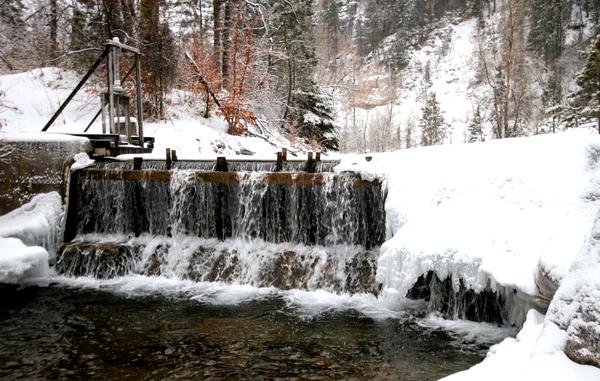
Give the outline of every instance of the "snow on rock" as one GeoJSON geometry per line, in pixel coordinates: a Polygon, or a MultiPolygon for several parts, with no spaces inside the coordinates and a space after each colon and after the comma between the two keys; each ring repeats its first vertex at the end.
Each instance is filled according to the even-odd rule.
{"type": "Polygon", "coordinates": [[[56,192],[36,195],[30,202],[4,215],[0,216],[0,237],[10,237],[17,238],[25,244],[32,246],[41,246],[47,249],[50,253],[54,253],[55,247],[59,238],[60,223],[63,213],[62,201],[60,195],[56,192]]]}
{"type": "Polygon", "coordinates": [[[378,265],[377,279],[384,285],[383,297],[403,298],[419,276],[431,270],[441,279],[451,276],[457,286],[462,278],[466,286],[480,292],[490,282],[493,289],[497,284],[516,288],[526,294],[537,295],[535,276],[540,265],[555,279],[560,280],[567,274],[572,261],[582,244],[600,206],[593,192],[600,188],[598,157],[600,153],[600,138],[583,129],[560,134],[502,140],[484,143],[429,147],[373,155],[369,163],[360,155],[350,155],[344,158],[336,171],[355,170],[369,178],[379,176],[384,178],[388,193],[386,204],[388,239],[382,247],[378,265]]]}
{"type": "Polygon", "coordinates": [[[600,369],[590,366],[577,364],[569,359],[561,350],[567,336],[552,323],[544,322],[544,316],[535,311],[531,310],[523,327],[515,339],[509,338],[490,348],[486,358],[483,362],[465,371],[457,373],[443,379],[447,381],[494,380],[542,380],[546,381],[581,380],[600,380],[600,369]]]}
{"type": "Polygon", "coordinates": [[[567,338],[565,349],[566,354],[575,361],[600,367],[600,233],[600,213],[599,213],[589,234],[586,244],[579,253],[573,264],[571,271],[561,283],[549,308],[547,316],[547,320],[555,324],[561,329],[566,332],[567,338]]]}
{"type": "Polygon", "coordinates": [[[19,283],[25,281],[47,277],[49,272],[49,267],[48,263],[49,257],[48,253],[44,248],[37,246],[27,246],[20,240],[16,238],[0,238],[0,283],[19,283]]]}

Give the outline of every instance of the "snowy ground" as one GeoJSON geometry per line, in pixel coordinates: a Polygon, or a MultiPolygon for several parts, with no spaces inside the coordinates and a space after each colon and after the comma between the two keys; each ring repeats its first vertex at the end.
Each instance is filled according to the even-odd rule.
{"type": "Polygon", "coordinates": [[[360,155],[348,155],[336,169],[358,171],[369,177],[378,175],[386,179],[388,191],[386,207],[389,240],[383,245],[378,276],[387,288],[403,296],[419,275],[429,270],[436,270],[440,277],[460,274],[469,286],[477,290],[485,286],[488,279],[533,295],[537,293],[534,276],[540,263],[557,281],[564,277],[591,227],[600,204],[594,194],[599,191],[600,172],[597,157],[600,153],[600,138],[583,129],[562,134],[503,140],[485,143],[430,147],[374,155],[369,163],[360,155]]]}

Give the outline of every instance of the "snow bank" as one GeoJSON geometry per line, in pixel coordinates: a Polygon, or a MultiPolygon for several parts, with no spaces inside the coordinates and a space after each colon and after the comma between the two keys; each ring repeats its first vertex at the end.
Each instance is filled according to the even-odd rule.
{"type": "Polygon", "coordinates": [[[600,188],[600,180],[598,160],[600,156],[600,138],[584,129],[561,134],[504,140],[485,143],[430,147],[374,155],[370,163],[359,155],[345,157],[336,171],[355,170],[369,178],[380,176],[384,178],[389,193],[386,203],[388,240],[382,247],[378,268],[378,279],[384,286],[384,297],[402,298],[420,275],[432,269],[442,279],[452,275],[457,287],[461,277],[467,287],[481,291],[490,281],[492,288],[498,283],[508,287],[514,287],[529,295],[537,295],[535,277],[539,264],[556,280],[562,279],[568,272],[571,262],[581,246],[599,208],[596,195],[600,188]]]}
{"type": "Polygon", "coordinates": [[[570,358],[578,362],[600,366],[600,218],[599,213],[589,234],[586,244],[578,254],[573,264],[571,271],[561,283],[549,308],[547,316],[547,321],[557,326],[566,333],[567,341],[565,345],[565,351],[570,358]]]}
{"type": "Polygon", "coordinates": [[[35,279],[48,277],[49,267],[48,263],[49,257],[48,253],[44,248],[37,246],[27,246],[17,238],[0,238],[0,283],[18,283],[35,279]]]}
{"type": "Polygon", "coordinates": [[[483,362],[467,370],[442,379],[447,381],[492,380],[541,380],[548,381],[555,380],[559,381],[568,380],[600,380],[600,369],[590,366],[575,364],[561,351],[566,338],[566,334],[551,323],[544,323],[544,316],[535,311],[531,310],[522,329],[515,339],[508,338],[490,349],[486,358],[483,362]]]}
{"type": "Polygon", "coordinates": [[[25,244],[32,246],[42,246],[53,254],[59,238],[60,223],[63,212],[62,200],[60,196],[57,192],[35,195],[30,202],[15,210],[4,215],[0,216],[0,237],[10,237],[17,238],[25,244]]]}

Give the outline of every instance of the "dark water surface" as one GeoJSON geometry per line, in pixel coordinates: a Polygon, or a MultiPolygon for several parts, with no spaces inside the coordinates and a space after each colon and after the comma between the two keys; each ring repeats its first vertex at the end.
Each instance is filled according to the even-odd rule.
{"type": "Polygon", "coordinates": [[[229,306],[217,306],[184,299],[161,296],[127,297],[106,292],[55,287],[43,288],[33,287],[19,290],[0,287],[0,379],[12,380],[25,379],[245,379],[310,379],[433,380],[467,368],[482,360],[482,352],[458,350],[449,336],[442,331],[422,328],[409,320],[392,319],[377,321],[351,311],[325,313],[312,318],[301,318],[280,299],[275,297],[229,306]]]}

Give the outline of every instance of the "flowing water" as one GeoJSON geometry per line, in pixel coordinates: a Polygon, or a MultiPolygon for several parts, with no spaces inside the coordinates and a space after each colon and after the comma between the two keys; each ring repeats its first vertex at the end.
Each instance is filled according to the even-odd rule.
{"type": "MultiPolygon", "coordinates": [[[[481,361],[486,346],[466,345],[443,330],[423,327],[409,314],[394,318],[370,317],[352,308],[341,309],[319,306],[318,312],[295,305],[289,300],[308,300],[310,295],[283,296],[274,291],[249,299],[211,301],[203,298],[190,298],[179,293],[166,294],[155,292],[137,293],[99,290],[100,286],[72,288],[63,285],[44,288],[32,287],[24,289],[0,288],[0,379],[283,379],[311,379],[432,380],[467,368],[481,361]]],[[[236,290],[222,290],[224,295],[236,290]]]]}

